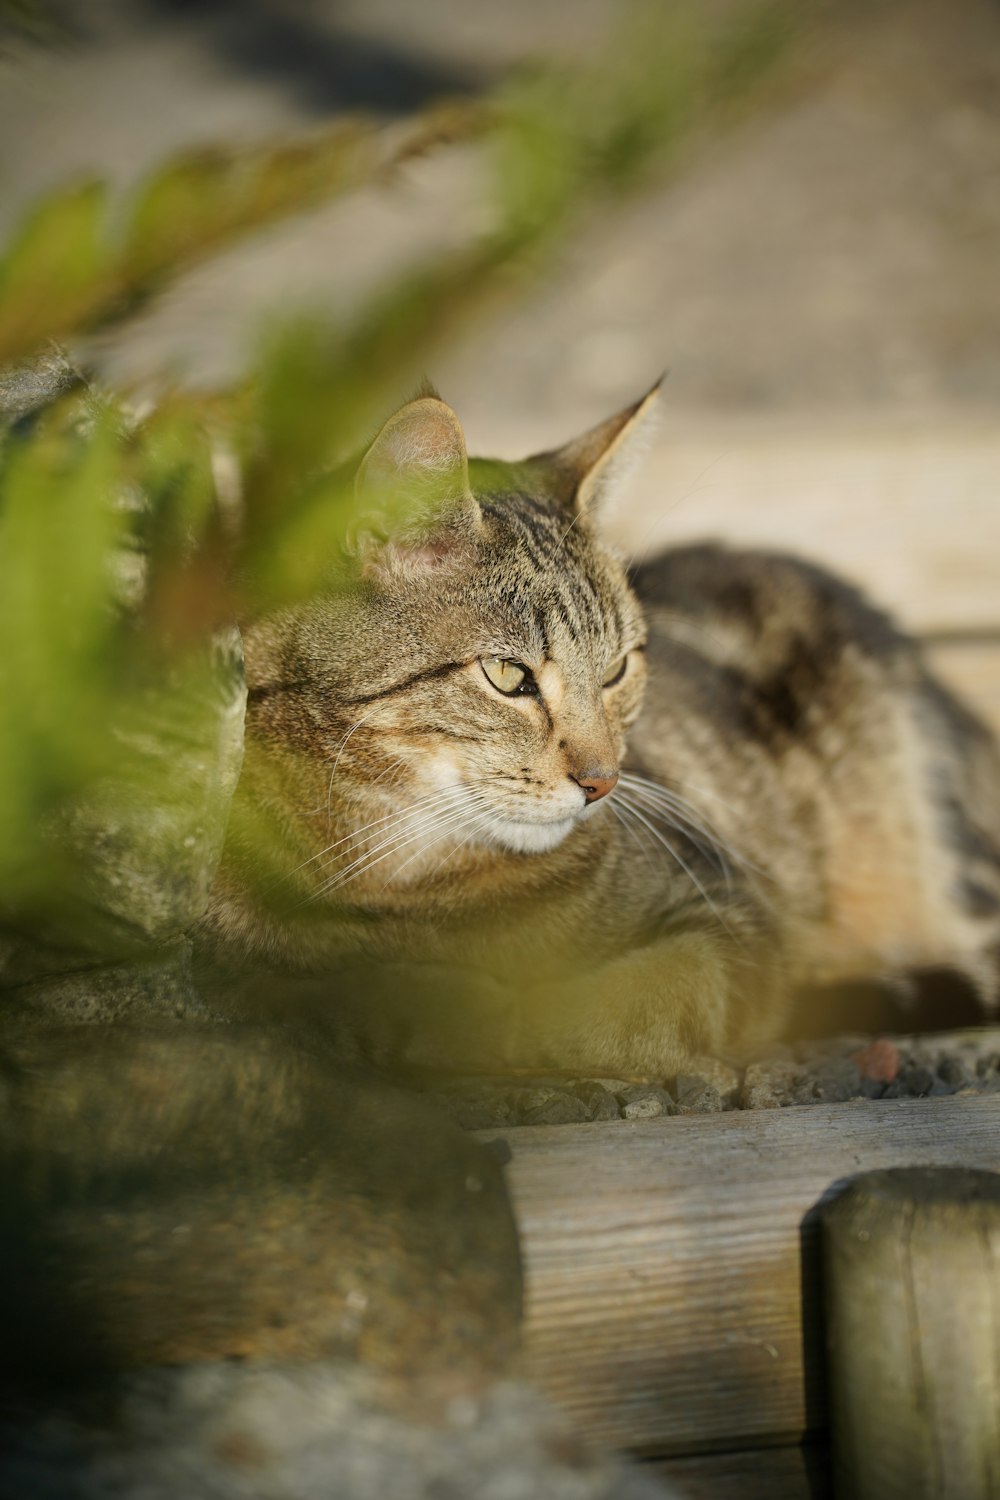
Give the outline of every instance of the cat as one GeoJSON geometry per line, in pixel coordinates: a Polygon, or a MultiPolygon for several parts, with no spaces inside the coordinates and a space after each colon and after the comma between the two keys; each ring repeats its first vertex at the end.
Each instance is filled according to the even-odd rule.
{"type": "Polygon", "coordinates": [[[388,419],[356,469],[357,531],[328,593],[250,624],[245,633],[248,704],[246,754],[229,840],[200,942],[229,981],[216,984],[228,1012],[338,1029],[370,1061],[393,1068],[669,1077],[698,1053],[744,1059],[783,1033],[797,996],[822,983],[863,978],[893,982],[914,971],[945,967],[964,977],[987,1007],[995,1001],[1000,964],[1000,758],[989,732],[929,671],[919,646],[847,583],[797,558],[709,544],[679,548],[630,570],[600,536],[600,508],[635,456],[658,400],[657,389],[567,445],[514,464],[469,459],[458,416],[428,388],[388,419]]]}

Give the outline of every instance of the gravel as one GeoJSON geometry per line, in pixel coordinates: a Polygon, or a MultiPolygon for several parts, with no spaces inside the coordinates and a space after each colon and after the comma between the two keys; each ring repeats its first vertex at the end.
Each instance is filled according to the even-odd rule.
{"type": "Polygon", "coordinates": [[[714,1058],[697,1058],[684,1074],[643,1081],[608,1078],[467,1078],[436,1079],[431,1094],[458,1124],[469,1130],[518,1125],[553,1125],[636,1120],[727,1111],[912,1098],[933,1098],[951,1095],[1000,1093],[1000,1026],[920,1036],[877,1037],[852,1035],[826,1041],[774,1047],[767,1055],[741,1069],[714,1058]]]}

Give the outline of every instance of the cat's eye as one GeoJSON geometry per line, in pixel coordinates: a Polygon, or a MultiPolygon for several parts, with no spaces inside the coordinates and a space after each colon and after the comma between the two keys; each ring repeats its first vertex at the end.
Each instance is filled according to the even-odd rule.
{"type": "Polygon", "coordinates": [[[610,687],[618,683],[624,676],[628,661],[627,653],[611,664],[602,681],[602,687],[610,687]]]}
{"type": "Polygon", "coordinates": [[[500,692],[506,695],[521,693],[532,693],[536,691],[534,680],[527,668],[511,660],[492,657],[481,659],[481,665],[484,673],[492,685],[500,692]]]}

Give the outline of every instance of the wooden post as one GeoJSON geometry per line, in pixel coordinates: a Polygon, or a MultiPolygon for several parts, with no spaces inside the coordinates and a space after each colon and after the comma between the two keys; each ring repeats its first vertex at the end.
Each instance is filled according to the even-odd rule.
{"type": "Polygon", "coordinates": [[[914,1167],[872,1171],[861,1176],[823,1212],[823,1265],[826,1294],[831,1435],[837,1500],[996,1500],[1000,1495],[1000,1174],[957,1167],[914,1167]]]}

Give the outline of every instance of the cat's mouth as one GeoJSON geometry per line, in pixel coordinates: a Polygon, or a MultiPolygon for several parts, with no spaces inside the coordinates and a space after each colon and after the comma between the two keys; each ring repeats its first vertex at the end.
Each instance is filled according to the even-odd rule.
{"type": "Polygon", "coordinates": [[[492,845],[518,853],[542,853],[556,848],[596,807],[586,803],[577,808],[530,818],[520,818],[499,814],[492,820],[482,834],[492,845]]]}
{"type": "Polygon", "coordinates": [[[505,849],[520,853],[540,853],[556,848],[580,821],[579,813],[554,818],[529,820],[498,817],[483,831],[490,842],[505,849]]]}

